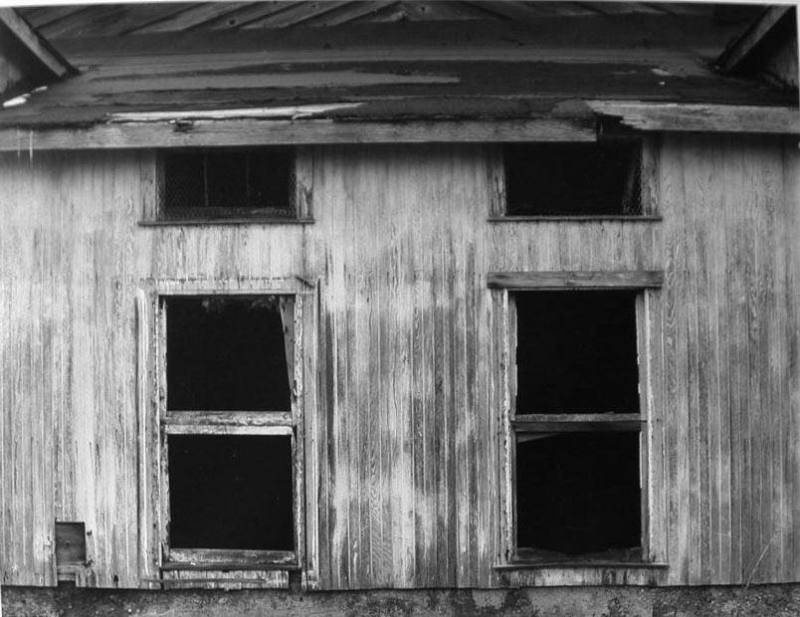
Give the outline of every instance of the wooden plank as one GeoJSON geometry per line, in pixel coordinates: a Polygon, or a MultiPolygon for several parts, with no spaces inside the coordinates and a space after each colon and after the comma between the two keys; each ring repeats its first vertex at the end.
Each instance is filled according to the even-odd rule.
{"type": "Polygon", "coordinates": [[[252,568],[250,569],[215,570],[201,570],[179,569],[167,570],[163,572],[160,581],[161,588],[166,590],[181,589],[216,589],[225,591],[248,589],[283,589],[288,590],[290,586],[290,580],[289,569],[278,569],[272,570],[260,568],[252,568]]]}
{"type": "Polygon", "coordinates": [[[533,222],[596,223],[595,224],[608,221],[613,222],[643,222],[648,223],[661,221],[663,217],[652,215],[531,215],[525,216],[511,215],[505,216],[492,216],[486,220],[491,223],[510,223],[533,222]]]}
{"type": "MultiPolygon", "coordinates": [[[[783,191],[785,224],[783,237],[785,266],[785,300],[787,308],[787,343],[788,358],[795,361],[800,355],[800,252],[797,248],[795,240],[800,228],[800,158],[795,141],[787,139],[784,144],[783,158],[783,191]]],[[[788,487],[796,487],[800,481],[800,409],[800,375],[795,371],[789,375],[786,392],[787,412],[784,445],[786,454],[784,471],[788,487]]],[[[797,527],[800,522],[800,491],[789,489],[786,497],[787,521],[786,548],[789,558],[783,571],[796,580],[800,575],[800,532],[797,527]]]]}
{"type": "Polygon", "coordinates": [[[546,290],[569,289],[641,289],[662,287],[663,281],[663,271],[627,271],[605,272],[577,271],[568,272],[550,271],[548,272],[490,272],[487,276],[487,283],[490,288],[501,288],[511,290],[546,290]]]}
{"type": "Polygon", "coordinates": [[[250,21],[241,27],[248,29],[263,28],[285,28],[298,26],[309,20],[322,16],[338,8],[347,6],[350,2],[346,0],[330,0],[326,1],[299,2],[292,3],[283,10],[266,15],[259,19],[250,21]]]}
{"type": "Polygon", "coordinates": [[[512,421],[514,422],[534,424],[539,422],[550,423],[550,422],[579,424],[587,422],[592,423],[601,423],[614,424],[620,422],[640,422],[646,420],[646,415],[635,413],[622,413],[607,412],[603,413],[560,413],[514,414],[512,421]]]}
{"type": "Polygon", "coordinates": [[[258,225],[306,225],[315,223],[313,219],[305,218],[292,218],[258,217],[257,216],[250,218],[226,218],[222,217],[210,218],[195,218],[164,220],[140,220],[137,224],[141,227],[175,227],[198,226],[241,225],[251,226],[258,225]]]}
{"type": "Polygon", "coordinates": [[[249,3],[231,13],[227,13],[221,17],[204,22],[203,27],[204,30],[237,30],[246,26],[247,24],[255,22],[262,18],[272,14],[288,10],[295,3],[282,0],[264,0],[264,1],[249,3]]]}
{"type": "Polygon", "coordinates": [[[167,559],[161,567],[165,570],[187,569],[204,570],[242,569],[248,568],[263,569],[267,566],[273,566],[282,569],[298,569],[297,554],[293,551],[246,550],[240,549],[180,549],[171,547],[167,554],[167,559]]]}
{"type": "Polygon", "coordinates": [[[727,47],[724,53],[717,59],[716,63],[723,72],[732,72],[741,63],[768,34],[777,23],[792,11],[792,6],[788,4],[769,7],[764,11],[761,17],[748,28],[740,37],[727,47]]]}
{"type": "Polygon", "coordinates": [[[291,411],[260,411],[256,412],[248,411],[168,411],[161,420],[162,424],[169,428],[181,426],[189,427],[196,426],[230,426],[253,427],[280,426],[292,426],[296,423],[291,411]]]}
{"type": "Polygon", "coordinates": [[[644,131],[669,131],[682,132],[729,133],[800,134],[800,114],[796,108],[790,107],[742,106],[703,104],[651,103],[612,101],[590,101],[588,106],[599,115],[618,119],[623,126],[644,131]]]}
{"type": "MultiPolygon", "coordinates": [[[[681,139],[671,136],[662,140],[660,176],[660,211],[665,217],[664,228],[664,274],[662,328],[664,344],[664,375],[663,390],[665,437],[665,478],[667,485],[665,493],[669,496],[667,506],[667,553],[671,564],[670,579],[671,584],[686,584],[685,540],[683,534],[689,533],[681,524],[685,491],[679,483],[678,476],[681,458],[685,456],[680,446],[686,443],[685,433],[681,433],[683,416],[678,414],[680,407],[680,385],[683,381],[679,363],[684,354],[678,349],[682,339],[678,329],[682,279],[678,274],[683,271],[681,243],[683,236],[683,201],[680,156],[681,139]]],[[[680,482],[688,480],[683,476],[680,482]]]]}
{"type": "Polygon", "coordinates": [[[611,421],[588,420],[579,422],[569,421],[556,421],[538,420],[534,421],[515,419],[510,422],[518,435],[525,433],[553,433],[599,431],[622,432],[640,432],[646,424],[637,414],[635,419],[611,421]]]}
{"type": "Polygon", "coordinates": [[[357,0],[343,3],[341,6],[317,16],[311,16],[305,19],[302,23],[303,27],[328,27],[341,25],[351,23],[362,23],[369,20],[370,17],[382,9],[393,4],[396,0],[357,0]]]}
{"type": "Polygon", "coordinates": [[[485,122],[455,121],[391,123],[334,122],[329,120],[257,120],[234,119],[212,121],[200,120],[192,122],[190,130],[178,130],[172,122],[120,123],[97,125],[89,128],[28,130],[0,129],[0,151],[21,152],[48,150],[195,147],[328,144],[341,143],[469,143],[547,141],[595,141],[595,131],[579,122],[555,119],[485,122]]]}
{"type": "MultiPolygon", "coordinates": [[[[498,571],[519,571],[549,569],[555,570],[563,568],[573,571],[583,568],[589,570],[607,568],[615,569],[646,570],[659,570],[669,568],[669,562],[653,563],[611,560],[594,560],[576,561],[568,559],[552,559],[532,562],[518,562],[507,564],[500,564],[493,567],[498,571]]],[[[585,575],[575,573],[575,581],[572,585],[584,585],[578,581],[590,578],[585,575]]],[[[606,580],[601,584],[607,584],[606,580]]],[[[594,574],[598,574],[595,570],[594,574]]]]}
{"type": "Polygon", "coordinates": [[[290,426],[268,425],[238,425],[216,424],[171,424],[167,422],[164,427],[165,434],[170,435],[249,435],[272,436],[292,436],[296,433],[294,427],[290,426]]]}
{"type": "Polygon", "coordinates": [[[163,32],[177,32],[198,27],[202,28],[204,23],[220,17],[224,18],[228,14],[249,5],[242,2],[226,2],[224,3],[203,3],[193,4],[188,8],[179,11],[175,13],[136,27],[130,30],[129,33],[144,34],[163,32]]]}

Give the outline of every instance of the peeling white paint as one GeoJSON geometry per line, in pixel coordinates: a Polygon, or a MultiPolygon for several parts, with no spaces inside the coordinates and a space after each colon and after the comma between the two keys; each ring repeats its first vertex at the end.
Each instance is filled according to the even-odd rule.
{"type": "Polygon", "coordinates": [[[5,108],[15,107],[23,104],[27,102],[29,94],[24,94],[5,101],[2,103],[2,107],[5,108]]]}
{"type": "Polygon", "coordinates": [[[304,118],[336,110],[357,108],[364,103],[338,103],[332,104],[266,108],[246,108],[222,110],[201,110],[150,112],[126,112],[111,114],[110,118],[111,122],[135,122],[211,120],[220,120],[252,118],[279,119],[293,119],[304,118]]]}

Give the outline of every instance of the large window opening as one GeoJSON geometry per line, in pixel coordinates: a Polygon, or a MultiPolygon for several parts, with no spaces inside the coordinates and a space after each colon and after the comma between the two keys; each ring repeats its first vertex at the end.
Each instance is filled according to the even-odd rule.
{"type": "Polygon", "coordinates": [[[166,325],[164,358],[166,391],[163,426],[166,502],[165,556],[168,564],[191,564],[211,567],[245,565],[296,564],[299,535],[296,505],[299,492],[297,440],[298,419],[295,400],[295,297],[290,295],[176,295],[161,298],[166,325]]]}
{"type": "Polygon", "coordinates": [[[637,350],[637,292],[627,291],[594,291],[523,291],[512,295],[513,338],[516,349],[516,369],[514,373],[512,428],[514,457],[515,559],[533,561],[636,561],[642,558],[641,432],[642,421],[639,398],[640,373],[637,350]]]}

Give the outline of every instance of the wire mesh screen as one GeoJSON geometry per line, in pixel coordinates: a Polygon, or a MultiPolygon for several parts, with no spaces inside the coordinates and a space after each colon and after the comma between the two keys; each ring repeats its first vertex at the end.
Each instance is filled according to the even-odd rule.
{"type": "Polygon", "coordinates": [[[163,195],[161,212],[163,218],[241,218],[254,217],[277,218],[296,218],[294,198],[294,155],[290,148],[260,148],[244,150],[219,149],[170,152],[163,156],[163,195]]]}

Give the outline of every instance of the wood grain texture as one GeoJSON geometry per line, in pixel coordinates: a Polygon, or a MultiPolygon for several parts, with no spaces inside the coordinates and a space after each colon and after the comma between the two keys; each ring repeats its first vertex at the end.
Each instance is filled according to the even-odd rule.
{"type": "Polygon", "coordinates": [[[87,560],[93,565],[83,584],[105,587],[145,587],[156,577],[159,558],[158,539],[151,525],[139,529],[137,512],[159,507],[146,496],[157,479],[157,462],[138,444],[146,442],[158,428],[139,421],[156,418],[151,402],[154,395],[150,337],[154,307],[148,307],[148,290],[159,280],[168,291],[192,281],[197,285],[208,282],[220,292],[247,288],[249,279],[291,294],[308,288],[297,276],[303,273],[303,226],[137,229],[136,223],[152,205],[154,154],[127,152],[111,158],[88,152],[70,155],[36,153],[33,158],[10,156],[1,159],[3,234],[0,240],[2,328],[2,470],[2,567],[4,584],[54,585],[54,520],[85,522],[87,535],[87,560]]]}
{"type": "MultiPolygon", "coordinates": [[[[143,227],[136,224],[155,210],[155,154],[140,151],[13,154],[0,157],[0,203],[4,222],[0,238],[0,371],[0,411],[3,585],[54,585],[54,520],[85,522],[90,569],[80,584],[128,587],[159,586],[160,545],[157,454],[142,445],[158,439],[155,290],[176,294],[192,288],[239,294],[262,288],[301,296],[303,338],[316,349],[299,363],[297,397],[303,400],[305,476],[304,585],[317,589],[472,587],[567,584],[733,584],[800,580],[799,510],[800,314],[800,214],[800,157],[792,140],[672,135],[653,140],[656,170],[646,183],[660,221],[486,221],[501,194],[493,148],[466,144],[318,146],[307,151],[303,184],[315,222],[311,225],[143,227]],[[505,483],[510,350],[507,291],[487,287],[488,272],[620,272],[663,271],[662,287],[644,292],[640,328],[649,333],[643,348],[651,379],[647,392],[649,557],[664,568],[498,570],[507,561],[509,497],[499,489],[505,483]]],[[[238,572],[221,585],[247,585],[253,574],[238,572]]]]}
{"type": "Polygon", "coordinates": [[[84,129],[59,129],[37,130],[0,129],[0,151],[20,152],[28,150],[79,150],[89,148],[125,148],[238,146],[349,143],[516,142],[535,140],[544,141],[595,141],[595,130],[583,120],[542,118],[530,120],[509,120],[490,123],[451,121],[390,123],[386,122],[334,122],[329,119],[298,121],[290,118],[295,113],[290,110],[281,115],[286,119],[265,120],[247,119],[249,115],[264,111],[259,109],[244,109],[233,115],[234,119],[222,120],[193,120],[191,116],[202,117],[203,112],[188,115],[189,130],[179,131],[168,120],[157,122],[125,122],[104,124],[84,129]]]}
{"type": "Polygon", "coordinates": [[[798,153],[790,141],[779,138],[681,137],[663,137],[659,169],[660,205],[664,220],[665,268],[663,328],[666,393],[662,396],[667,471],[669,583],[677,584],[733,584],[797,580],[794,552],[796,457],[791,453],[799,405],[789,392],[796,382],[797,332],[797,295],[791,285],[797,274],[798,153]]]}
{"type": "Polygon", "coordinates": [[[565,271],[545,272],[541,271],[531,272],[490,272],[487,276],[487,283],[490,288],[503,288],[511,290],[538,290],[580,288],[587,289],[637,289],[656,288],[661,286],[663,282],[663,273],[659,271],[613,271],[609,272],[595,271],[581,271],[571,272],[565,271]]]}

